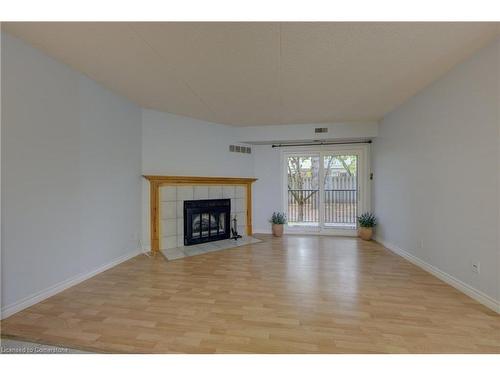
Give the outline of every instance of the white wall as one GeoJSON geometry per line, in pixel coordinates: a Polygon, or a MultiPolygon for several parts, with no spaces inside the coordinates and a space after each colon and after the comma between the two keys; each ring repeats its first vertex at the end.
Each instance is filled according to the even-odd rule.
{"type": "Polygon", "coordinates": [[[248,177],[252,175],[253,169],[253,155],[229,152],[229,144],[238,144],[239,139],[236,128],[230,126],[211,123],[186,117],[145,109],[142,114],[143,154],[142,167],[144,174],[205,176],[248,177]]]}
{"type": "MultiPolygon", "coordinates": [[[[216,124],[181,116],[150,110],[144,109],[142,113],[142,170],[144,175],[176,175],[199,176],[248,177],[254,177],[254,155],[230,152],[229,145],[234,144],[240,144],[237,129],[231,126],[216,124]]],[[[143,232],[142,237],[146,246],[150,246],[149,231],[149,184],[143,180],[142,211],[143,232]]]]}
{"type": "Polygon", "coordinates": [[[71,281],[136,252],[137,246],[133,238],[140,230],[141,147],[140,108],[118,97],[82,75],[61,64],[6,33],[2,33],[2,284],[2,312],[8,314],[71,281]]]}
{"type": "Polygon", "coordinates": [[[255,170],[255,177],[259,179],[254,183],[253,190],[253,230],[257,233],[266,233],[270,231],[270,227],[269,220],[273,212],[284,212],[283,201],[283,188],[281,148],[273,148],[269,145],[252,145],[254,154],[255,170]]]}
{"type": "Polygon", "coordinates": [[[499,205],[499,144],[499,45],[497,41],[454,68],[447,74],[394,111],[381,122],[378,136],[373,146],[373,162],[374,178],[373,199],[380,224],[377,230],[379,239],[394,248],[401,249],[429,265],[438,269],[492,299],[500,300],[499,205]],[[472,264],[480,260],[481,266],[480,274],[472,273],[472,264]]]}
{"type": "Polygon", "coordinates": [[[262,126],[240,127],[235,129],[238,134],[238,138],[243,142],[282,142],[301,141],[324,140],[335,140],[350,139],[369,138],[376,137],[378,133],[378,122],[353,122],[351,123],[310,124],[272,125],[262,126]],[[329,129],[327,133],[314,133],[315,127],[320,127],[329,129]]]}

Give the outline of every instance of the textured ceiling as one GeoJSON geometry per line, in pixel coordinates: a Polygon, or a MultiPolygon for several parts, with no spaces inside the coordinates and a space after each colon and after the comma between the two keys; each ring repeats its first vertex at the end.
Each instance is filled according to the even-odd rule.
{"type": "Polygon", "coordinates": [[[498,23],[196,23],[167,23],[2,23],[3,29],[144,107],[219,123],[234,125],[255,125],[377,120],[444,73],[454,65],[493,39],[498,33],[498,23]]]}

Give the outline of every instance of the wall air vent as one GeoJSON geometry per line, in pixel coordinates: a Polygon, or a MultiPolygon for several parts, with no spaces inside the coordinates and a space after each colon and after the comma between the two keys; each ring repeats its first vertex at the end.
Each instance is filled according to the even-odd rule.
{"type": "Polygon", "coordinates": [[[229,147],[229,151],[232,152],[243,153],[247,154],[251,154],[251,149],[250,147],[235,145],[230,145],[229,147]]]}
{"type": "Polygon", "coordinates": [[[315,128],[315,133],[326,133],[328,132],[328,128],[315,128]]]}

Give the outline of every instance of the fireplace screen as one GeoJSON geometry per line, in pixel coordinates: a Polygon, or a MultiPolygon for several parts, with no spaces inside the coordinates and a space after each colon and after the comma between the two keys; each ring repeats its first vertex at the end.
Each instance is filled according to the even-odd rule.
{"type": "Polygon", "coordinates": [[[211,200],[198,200],[184,201],[184,245],[189,245],[218,240],[230,238],[230,199],[213,199],[211,200]]]}
{"type": "Polygon", "coordinates": [[[225,233],[225,212],[219,213],[213,213],[193,214],[191,224],[192,227],[193,237],[206,237],[210,235],[214,235],[221,234],[225,233]]]}

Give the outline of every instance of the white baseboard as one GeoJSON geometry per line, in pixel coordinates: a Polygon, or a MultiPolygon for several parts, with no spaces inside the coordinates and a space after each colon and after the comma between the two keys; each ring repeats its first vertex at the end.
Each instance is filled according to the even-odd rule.
{"type": "Polygon", "coordinates": [[[444,282],[459,290],[473,299],[496,312],[500,315],[500,302],[480,291],[468,284],[450,275],[438,268],[426,262],[404,250],[392,244],[385,241],[381,237],[376,236],[375,240],[391,251],[430,273],[444,282]]]}
{"type": "Polygon", "coordinates": [[[21,300],[4,307],[1,310],[1,319],[4,319],[16,313],[59,293],[64,290],[84,281],[119,264],[132,258],[140,254],[140,250],[135,250],[135,251],[117,258],[112,261],[93,270],[76,276],[56,284],[39,292],[33,294],[21,300]]]}

